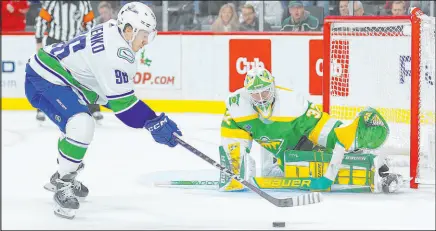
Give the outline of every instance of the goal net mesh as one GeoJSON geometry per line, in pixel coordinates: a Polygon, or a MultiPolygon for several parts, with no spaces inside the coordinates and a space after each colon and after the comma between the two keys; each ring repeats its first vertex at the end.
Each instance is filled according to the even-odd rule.
{"type": "Polygon", "coordinates": [[[381,113],[389,124],[390,130],[390,135],[384,146],[375,152],[387,155],[391,169],[409,178],[410,167],[410,137],[411,97],[419,97],[419,114],[420,118],[419,135],[419,155],[417,173],[417,182],[434,184],[435,174],[434,142],[435,138],[435,23],[435,17],[423,16],[421,25],[420,48],[420,64],[419,69],[420,77],[420,92],[415,92],[416,96],[411,94],[411,51],[412,37],[411,22],[406,20],[384,22],[375,20],[369,21],[340,21],[330,23],[330,113],[332,117],[350,122],[362,110],[368,106],[375,108],[381,113]]]}

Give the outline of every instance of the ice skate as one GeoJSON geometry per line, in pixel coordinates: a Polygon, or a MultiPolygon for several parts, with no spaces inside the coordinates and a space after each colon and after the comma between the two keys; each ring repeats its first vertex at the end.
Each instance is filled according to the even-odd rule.
{"type": "Polygon", "coordinates": [[[103,118],[103,116],[101,112],[100,111],[96,111],[92,113],[92,116],[95,120],[97,124],[101,125],[103,118]]]}
{"type": "Polygon", "coordinates": [[[390,173],[389,171],[389,167],[385,164],[384,163],[379,169],[378,173],[380,177],[380,186],[383,192],[386,193],[393,193],[397,191],[401,188],[405,181],[403,178],[400,174],[390,173]]]}
{"type": "Polygon", "coordinates": [[[74,219],[76,210],[79,209],[80,204],[78,200],[74,194],[74,187],[73,183],[76,176],[77,176],[77,172],[73,172],[68,174],[67,174],[61,178],[56,179],[56,190],[54,194],[53,198],[56,204],[55,205],[54,214],[60,217],[70,219],[74,219]]]}
{"type": "MultiPolygon", "coordinates": [[[[72,180],[74,196],[75,195],[80,201],[82,201],[86,198],[89,193],[89,189],[81,182],[75,179],[75,178],[72,180]]],[[[57,181],[58,180],[60,176],[58,172],[55,172],[50,179],[50,182],[44,185],[44,188],[49,191],[54,192],[56,191],[56,187],[57,181]]],[[[77,169],[77,173],[81,171],[84,167],[84,163],[81,163],[77,169]]]]}
{"type": "Polygon", "coordinates": [[[36,119],[40,124],[40,125],[44,122],[46,118],[44,117],[46,117],[44,113],[43,112],[38,110],[36,115],[36,119]]]}

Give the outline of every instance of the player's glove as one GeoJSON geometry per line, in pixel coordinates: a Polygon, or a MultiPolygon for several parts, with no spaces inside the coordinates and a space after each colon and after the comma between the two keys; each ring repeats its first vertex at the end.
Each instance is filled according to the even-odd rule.
{"type": "Polygon", "coordinates": [[[159,116],[151,120],[146,121],[144,125],[145,128],[151,132],[151,134],[156,142],[167,145],[170,147],[174,147],[178,144],[177,143],[173,134],[174,132],[177,134],[181,136],[182,134],[181,132],[178,128],[176,124],[163,113],[162,112],[159,116]]]}

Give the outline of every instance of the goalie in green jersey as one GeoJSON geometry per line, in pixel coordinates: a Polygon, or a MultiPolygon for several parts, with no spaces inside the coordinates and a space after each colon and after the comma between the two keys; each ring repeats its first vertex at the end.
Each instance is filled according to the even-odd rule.
{"type": "MultiPolygon", "coordinates": [[[[309,189],[323,191],[329,189],[331,185],[338,181],[337,176],[344,158],[354,153],[358,150],[373,150],[381,146],[386,140],[389,134],[389,128],[383,117],[374,109],[368,108],[360,112],[352,122],[346,125],[342,121],[332,118],[326,113],[321,111],[312,103],[299,94],[291,90],[275,86],[274,78],[269,71],[263,68],[254,68],[247,73],[244,83],[244,87],[230,94],[226,102],[226,110],[221,127],[220,163],[242,177],[251,181],[256,175],[256,166],[255,161],[250,154],[253,140],[261,146],[261,177],[284,177],[288,175],[285,171],[285,163],[291,167],[297,166],[302,161],[312,162],[316,150],[321,150],[325,154],[321,156],[327,159],[324,169],[317,179],[311,182],[309,189]]],[[[360,154],[364,157],[355,158],[347,164],[351,166],[351,171],[364,167],[369,172],[373,172],[373,176],[368,183],[375,193],[382,190],[392,192],[399,188],[401,175],[387,173],[388,168],[384,161],[372,154],[360,154]],[[371,159],[368,166],[358,161],[371,159]]],[[[220,172],[219,191],[239,191],[245,189],[242,184],[220,172]]],[[[345,184],[350,184],[348,180],[345,184]]]]}

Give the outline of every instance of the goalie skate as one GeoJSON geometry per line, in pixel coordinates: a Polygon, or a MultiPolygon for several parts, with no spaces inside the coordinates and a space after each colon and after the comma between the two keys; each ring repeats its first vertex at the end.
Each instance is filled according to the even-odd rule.
{"type": "Polygon", "coordinates": [[[396,173],[391,173],[389,167],[385,164],[378,169],[378,173],[376,173],[375,181],[376,187],[378,189],[374,190],[377,192],[392,193],[397,192],[400,188],[404,188],[409,183],[410,183],[411,178],[405,178],[401,175],[396,173]]]}
{"type": "Polygon", "coordinates": [[[383,193],[392,193],[397,191],[401,188],[404,183],[402,176],[398,174],[393,174],[389,173],[384,177],[382,179],[381,185],[383,193]]]}
{"type": "Polygon", "coordinates": [[[76,210],[79,209],[80,204],[78,200],[74,194],[74,187],[73,182],[76,176],[77,176],[77,172],[73,172],[65,175],[62,178],[56,179],[56,190],[53,197],[55,204],[54,214],[60,217],[70,219],[74,219],[76,210]]]}

